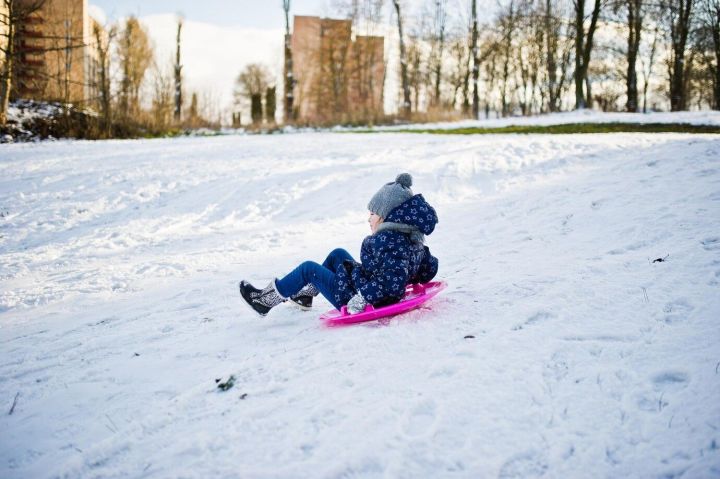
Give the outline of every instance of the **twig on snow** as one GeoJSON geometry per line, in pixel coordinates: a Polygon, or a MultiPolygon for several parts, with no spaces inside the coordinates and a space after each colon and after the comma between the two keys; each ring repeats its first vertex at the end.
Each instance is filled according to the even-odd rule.
{"type": "Polygon", "coordinates": [[[8,415],[12,415],[16,406],[20,393],[18,392],[17,392],[14,399],[13,403],[9,411],[8,415]]]}
{"type": "Polygon", "coordinates": [[[669,254],[664,257],[659,257],[652,261],[652,263],[661,262],[665,262],[669,256],[669,254]]]}

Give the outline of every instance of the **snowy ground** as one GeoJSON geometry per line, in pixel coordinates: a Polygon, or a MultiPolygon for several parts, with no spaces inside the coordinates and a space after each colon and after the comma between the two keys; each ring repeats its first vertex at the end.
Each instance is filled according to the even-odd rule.
{"type": "Polygon", "coordinates": [[[453,122],[426,123],[377,127],[373,129],[380,131],[431,129],[484,128],[497,128],[511,126],[552,125],[582,123],[678,123],[698,125],[720,125],[720,111],[714,111],[710,110],[686,112],[651,112],[646,114],[615,112],[608,113],[591,110],[577,110],[573,111],[535,116],[525,116],[458,121],[453,122]]]}
{"type": "Polygon", "coordinates": [[[318,134],[25,144],[0,146],[0,478],[146,477],[335,478],[719,477],[720,467],[720,136],[667,134],[467,136],[318,134]],[[317,316],[329,303],[308,314],[283,305],[261,320],[240,304],[236,283],[242,277],[262,284],[305,259],[321,260],[332,248],[343,247],[356,254],[367,230],[365,206],[371,194],[401,171],[413,173],[416,187],[437,208],[441,223],[428,241],[450,286],[426,308],[389,321],[336,329],[321,328],[317,316]],[[216,388],[215,378],[236,375],[236,386],[223,393],[216,388]]]}

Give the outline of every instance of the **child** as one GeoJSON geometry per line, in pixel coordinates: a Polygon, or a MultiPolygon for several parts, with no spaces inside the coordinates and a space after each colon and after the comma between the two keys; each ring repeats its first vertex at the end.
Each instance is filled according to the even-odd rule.
{"type": "Polygon", "coordinates": [[[405,173],[397,176],[395,181],[384,185],[371,199],[368,205],[370,215],[368,220],[372,234],[364,239],[361,248],[360,264],[344,249],[336,249],[331,252],[322,265],[307,260],[282,279],[274,279],[262,291],[243,280],[239,285],[241,296],[257,313],[264,316],[274,307],[288,299],[303,309],[311,309],[313,297],[320,293],[338,310],[345,304],[349,313],[354,314],[363,311],[368,304],[378,307],[395,303],[401,300],[409,283],[425,283],[433,279],[438,269],[438,261],[424,244],[424,235],[432,233],[438,221],[435,211],[420,194],[414,196],[411,190],[412,178],[410,174],[405,173]]]}

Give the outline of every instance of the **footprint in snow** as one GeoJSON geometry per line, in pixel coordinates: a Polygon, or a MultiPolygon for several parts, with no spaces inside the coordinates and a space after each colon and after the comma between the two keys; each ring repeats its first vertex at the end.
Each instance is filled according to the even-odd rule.
{"type": "Polygon", "coordinates": [[[543,372],[543,377],[547,383],[555,382],[559,382],[568,376],[570,369],[568,363],[568,359],[564,353],[560,352],[555,352],[551,359],[545,366],[543,372]]]}
{"type": "Polygon", "coordinates": [[[717,170],[713,169],[703,169],[696,174],[696,176],[703,177],[712,176],[716,174],[717,174],[717,170]]]}
{"type": "Polygon", "coordinates": [[[522,323],[514,326],[512,329],[514,331],[522,330],[526,327],[546,321],[555,318],[556,316],[554,313],[546,311],[538,311],[522,323]]]}
{"type": "Polygon", "coordinates": [[[687,320],[690,313],[694,310],[694,306],[690,304],[687,300],[681,298],[665,304],[663,308],[663,313],[665,313],[662,319],[666,324],[673,324],[683,322],[687,320]]]}
{"type": "Polygon", "coordinates": [[[702,240],[701,243],[706,251],[711,251],[720,250],[720,237],[709,237],[702,240]]]}
{"type": "Polygon", "coordinates": [[[651,380],[657,390],[678,389],[682,389],[687,386],[690,380],[690,375],[681,371],[663,371],[653,376],[651,380]]]}
{"type": "Polygon", "coordinates": [[[430,400],[425,400],[418,403],[409,410],[402,421],[402,432],[408,436],[422,436],[431,430],[437,419],[436,406],[434,401],[430,400]]]}
{"type": "Polygon", "coordinates": [[[549,468],[546,454],[540,451],[532,450],[517,454],[508,459],[501,467],[497,477],[500,479],[504,479],[541,477],[546,473],[549,468]]]}

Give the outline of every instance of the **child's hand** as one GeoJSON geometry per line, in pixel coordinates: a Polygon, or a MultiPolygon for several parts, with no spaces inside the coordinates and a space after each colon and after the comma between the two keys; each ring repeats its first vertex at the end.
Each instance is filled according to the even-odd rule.
{"type": "Polygon", "coordinates": [[[364,311],[364,310],[368,303],[362,296],[359,292],[351,298],[347,305],[347,309],[348,313],[352,314],[356,314],[364,311]]]}

